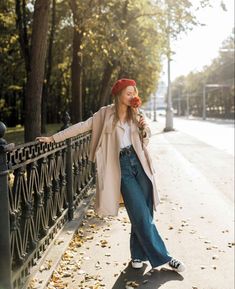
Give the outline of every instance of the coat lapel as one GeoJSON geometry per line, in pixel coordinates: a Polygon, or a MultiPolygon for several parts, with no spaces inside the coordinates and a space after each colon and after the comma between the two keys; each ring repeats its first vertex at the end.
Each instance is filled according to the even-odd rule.
{"type": "MultiPolygon", "coordinates": [[[[112,125],[114,117],[115,112],[114,109],[114,105],[109,111],[108,115],[107,113],[107,118],[105,122],[105,126],[104,131],[106,133],[113,133],[113,129],[112,125]]],[[[116,138],[117,146],[118,147],[120,147],[120,142],[123,137],[125,129],[121,126],[119,122],[116,125],[115,131],[114,133],[116,138]]],[[[131,140],[134,147],[136,147],[136,138],[135,134],[138,133],[138,128],[131,118],[130,124],[131,132],[131,140]]]]}

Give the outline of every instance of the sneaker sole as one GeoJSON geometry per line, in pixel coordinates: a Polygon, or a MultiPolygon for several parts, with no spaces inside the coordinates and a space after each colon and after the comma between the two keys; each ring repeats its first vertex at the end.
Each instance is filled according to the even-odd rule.
{"type": "Polygon", "coordinates": [[[133,264],[132,262],[132,268],[137,269],[139,269],[143,267],[143,264],[133,264]]]}

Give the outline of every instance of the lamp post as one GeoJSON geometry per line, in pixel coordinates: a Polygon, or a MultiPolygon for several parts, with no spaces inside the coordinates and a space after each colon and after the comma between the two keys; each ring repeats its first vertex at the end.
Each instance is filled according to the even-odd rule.
{"type": "Polygon", "coordinates": [[[186,115],[188,119],[189,117],[189,92],[186,92],[186,115]]]}
{"type": "Polygon", "coordinates": [[[167,94],[167,98],[166,117],[166,125],[164,129],[165,132],[174,130],[173,125],[173,113],[172,102],[171,87],[170,68],[171,55],[170,50],[170,9],[169,5],[167,5],[168,29],[167,37],[168,41],[168,52],[167,56],[168,74],[168,83],[167,94]]]}
{"type": "Polygon", "coordinates": [[[157,110],[156,103],[157,93],[155,93],[153,97],[153,104],[154,110],[153,121],[157,121],[156,114],[156,108],[157,110]]]}
{"type": "Polygon", "coordinates": [[[178,83],[179,87],[178,88],[178,96],[177,100],[178,108],[178,116],[182,115],[181,114],[182,109],[181,108],[182,102],[181,104],[182,99],[183,93],[182,94],[183,90],[184,82],[182,81],[178,83]]]}
{"type": "Polygon", "coordinates": [[[178,116],[182,115],[181,114],[181,93],[178,94],[178,100],[177,98],[178,102],[178,116]]]}

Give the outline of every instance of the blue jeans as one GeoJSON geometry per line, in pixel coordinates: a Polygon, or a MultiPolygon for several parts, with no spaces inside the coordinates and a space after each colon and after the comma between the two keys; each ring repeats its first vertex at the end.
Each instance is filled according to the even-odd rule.
{"type": "Polygon", "coordinates": [[[143,261],[149,261],[152,267],[153,268],[164,264],[170,261],[172,257],[170,255],[160,235],[159,234],[153,219],[153,189],[151,180],[149,179],[144,170],[135,151],[127,155],[123,155],[119,157],[121,170],[121,191],[125,207],[131,223],[130,245],[131,259],[139,259],[143,261]]]}

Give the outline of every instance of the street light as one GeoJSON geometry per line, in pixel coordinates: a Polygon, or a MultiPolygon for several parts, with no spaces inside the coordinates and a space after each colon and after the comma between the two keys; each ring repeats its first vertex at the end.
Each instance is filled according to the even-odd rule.
{"type": "Polygon", "coordinates": [[[190,93],[188,91],[186,94],[186,115],[188,119],[189,117],[189,97],[190,93]]]}
{"type": "Polygon", "coordinates": [[[170,55],[171,57],[170,48],[170,8],[167,4],[168,27],[168,31],[167,35],[168,43],[168,52],[167,56],[168,70],[168,82],[167,95],[167,99],[166,118],[166,125],[164,129],[165,132],[174,130],[173,125],[173,114],[172,101],[171,88],[170,69],[170,60],[171,62],[170,55]]]}
{"type": "Polygon", "coordinates": [[[178,92],[178,98],[176,99],[178,104],[178,116],[182,115],[181,114],[181,108],[182,94],[184,83],[184,81],[183,83],[182,81],[177,84],[179,85],[178,92]]]}
{"type": "Polygon", "coordinates": [[[157,121],[156,116],[156,108],[157,110],[156,103],[157,93],[155,93],[153,99],[153,104],[154,108],[153,111],[154,109],[153,121],[157,121]]]}

